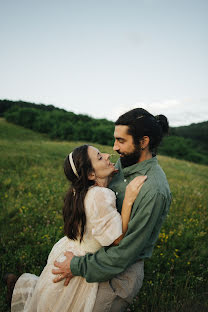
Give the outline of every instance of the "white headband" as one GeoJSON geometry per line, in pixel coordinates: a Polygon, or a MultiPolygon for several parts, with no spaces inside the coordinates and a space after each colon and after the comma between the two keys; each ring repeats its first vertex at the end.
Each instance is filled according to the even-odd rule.
{"type": "Polygon", "coordinates": [[[72,152],[71,152],[68,157],[69,157],[69,161],[73,171],[76,176],[79,177],[78,173],[77,172],[76,168],[74,164],[72,156],[72,152]]]}

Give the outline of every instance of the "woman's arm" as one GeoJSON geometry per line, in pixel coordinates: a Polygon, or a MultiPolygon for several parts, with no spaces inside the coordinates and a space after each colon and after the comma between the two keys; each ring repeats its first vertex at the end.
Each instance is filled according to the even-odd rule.
{"type": "Polygon", "coordinates": [[[121,215],[122,221],[122,235],[115,240],[112,244],[113,245],[118,245],[119,243],[125,235],[125,234],[127,231],[128,227],[128,223],[130,219],[131,211],[133,204],[143,184],[147,177],[148,176],[139,176],[135,178],[127,185],[125,195],[122,207],[121,215]]]}

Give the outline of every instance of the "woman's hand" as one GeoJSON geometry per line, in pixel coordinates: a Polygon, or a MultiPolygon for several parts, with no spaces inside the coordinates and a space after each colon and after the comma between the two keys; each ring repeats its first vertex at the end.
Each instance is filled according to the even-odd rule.
{"type": "Polygon", "coordinates": [[[136,199],[137,196],[144,182],[147,178],[147,176],[138,176],[135,178],[127,185],[125,193],[125,200],[128,201],[129,205],[132,205],[136,199]]]}
{"type": "Polygon", "coordinates": [[[126,233],[128,228],[128,223],[130,219],[131,211],[133,204],[144,182],[147,178],[147,176],[138,176],[135,178],[128,184],[126,188],[125,195],[123,202],[121,214],[122,222],[122,230],[123,234],[113,242],[113,245],[118,245],[119,243],[126,233]]]}

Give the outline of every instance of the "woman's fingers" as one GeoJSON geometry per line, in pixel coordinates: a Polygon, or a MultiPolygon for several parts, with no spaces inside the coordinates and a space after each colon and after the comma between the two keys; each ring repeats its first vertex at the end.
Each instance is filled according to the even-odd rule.
{"type": "Polygon", "coordinates": [[[139,176],[134,179],[135,181],[135,183],[143,183],[147,178],[147,176],[139,176]]]}
{"type": "Polygon", "coordinates": [[[127,186],[126,188],[125,195],[126,200],[127,200],[127,198],[129,203],[133,203],[136,199],[140,190],[144,183],[144,182],[147,178],[147,176],[138,176],[132,180],[127,186]]]}
{"type": "Polygon", "coordinates": [[[130,184],[135,187],[140,187],[144,182],[147,178],[147,176],[139,176],[135,178],[128,184],[132,183],[130,184]]]}
{"type": "Polygon", "coordinates": [[[127,189],[128,187],[129,191],[133,192],[137,192],[138,194],[138,189],[139,191],[142,186],[144,182],[147,178],[147,176],[139,176],[135,178],[128,184],[127,189]]]}
{"type": "Polygon", "coordinates": [[[132,180],[132,184],[136,187],[138,188],[138,187],[142,186],[145,181],[147,178],[147,176],[140,176],[133,179],[135,180],[132,180]]]}

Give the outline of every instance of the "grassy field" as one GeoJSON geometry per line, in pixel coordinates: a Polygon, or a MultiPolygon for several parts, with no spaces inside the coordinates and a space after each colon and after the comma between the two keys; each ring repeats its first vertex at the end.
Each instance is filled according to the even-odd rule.
{"type": "MultiPolygon", "coordinates": [[[[68,186],[63,171],[63,161],[66,155],[81,142],[58,142],[50,141],[47,137],[8,123],[0,118],[0,234],[1,280],[4,273],[9,272],[19,273],[23,272],[40,273],[46,262],[48,254],[52,246],[63,234],[62,209],[63,198],[68,186]]],[[[159,156],[159,161],[167,175],[173,196],[173,201],[169,215],[163,227],[155,248],[152,258],[145,262],[145,279],[141,291],[127,311],[156,312],[175,311],[208,311],[207,297],[208,293],[207,283],[208,275],[207,263],[208,253],[207,245],[208,213],[207,207],[208,199],[207,187],[208,183],[208,167],[174,159],[169,157],[159,156]]],[[[1,281],[0,288],[0,311],[5,312],[10,311],[5,299],[6,290],[4,285],[1,281]]],[[[102,151],[112,153],[112,147],[96,146],[102,151]]]]}

